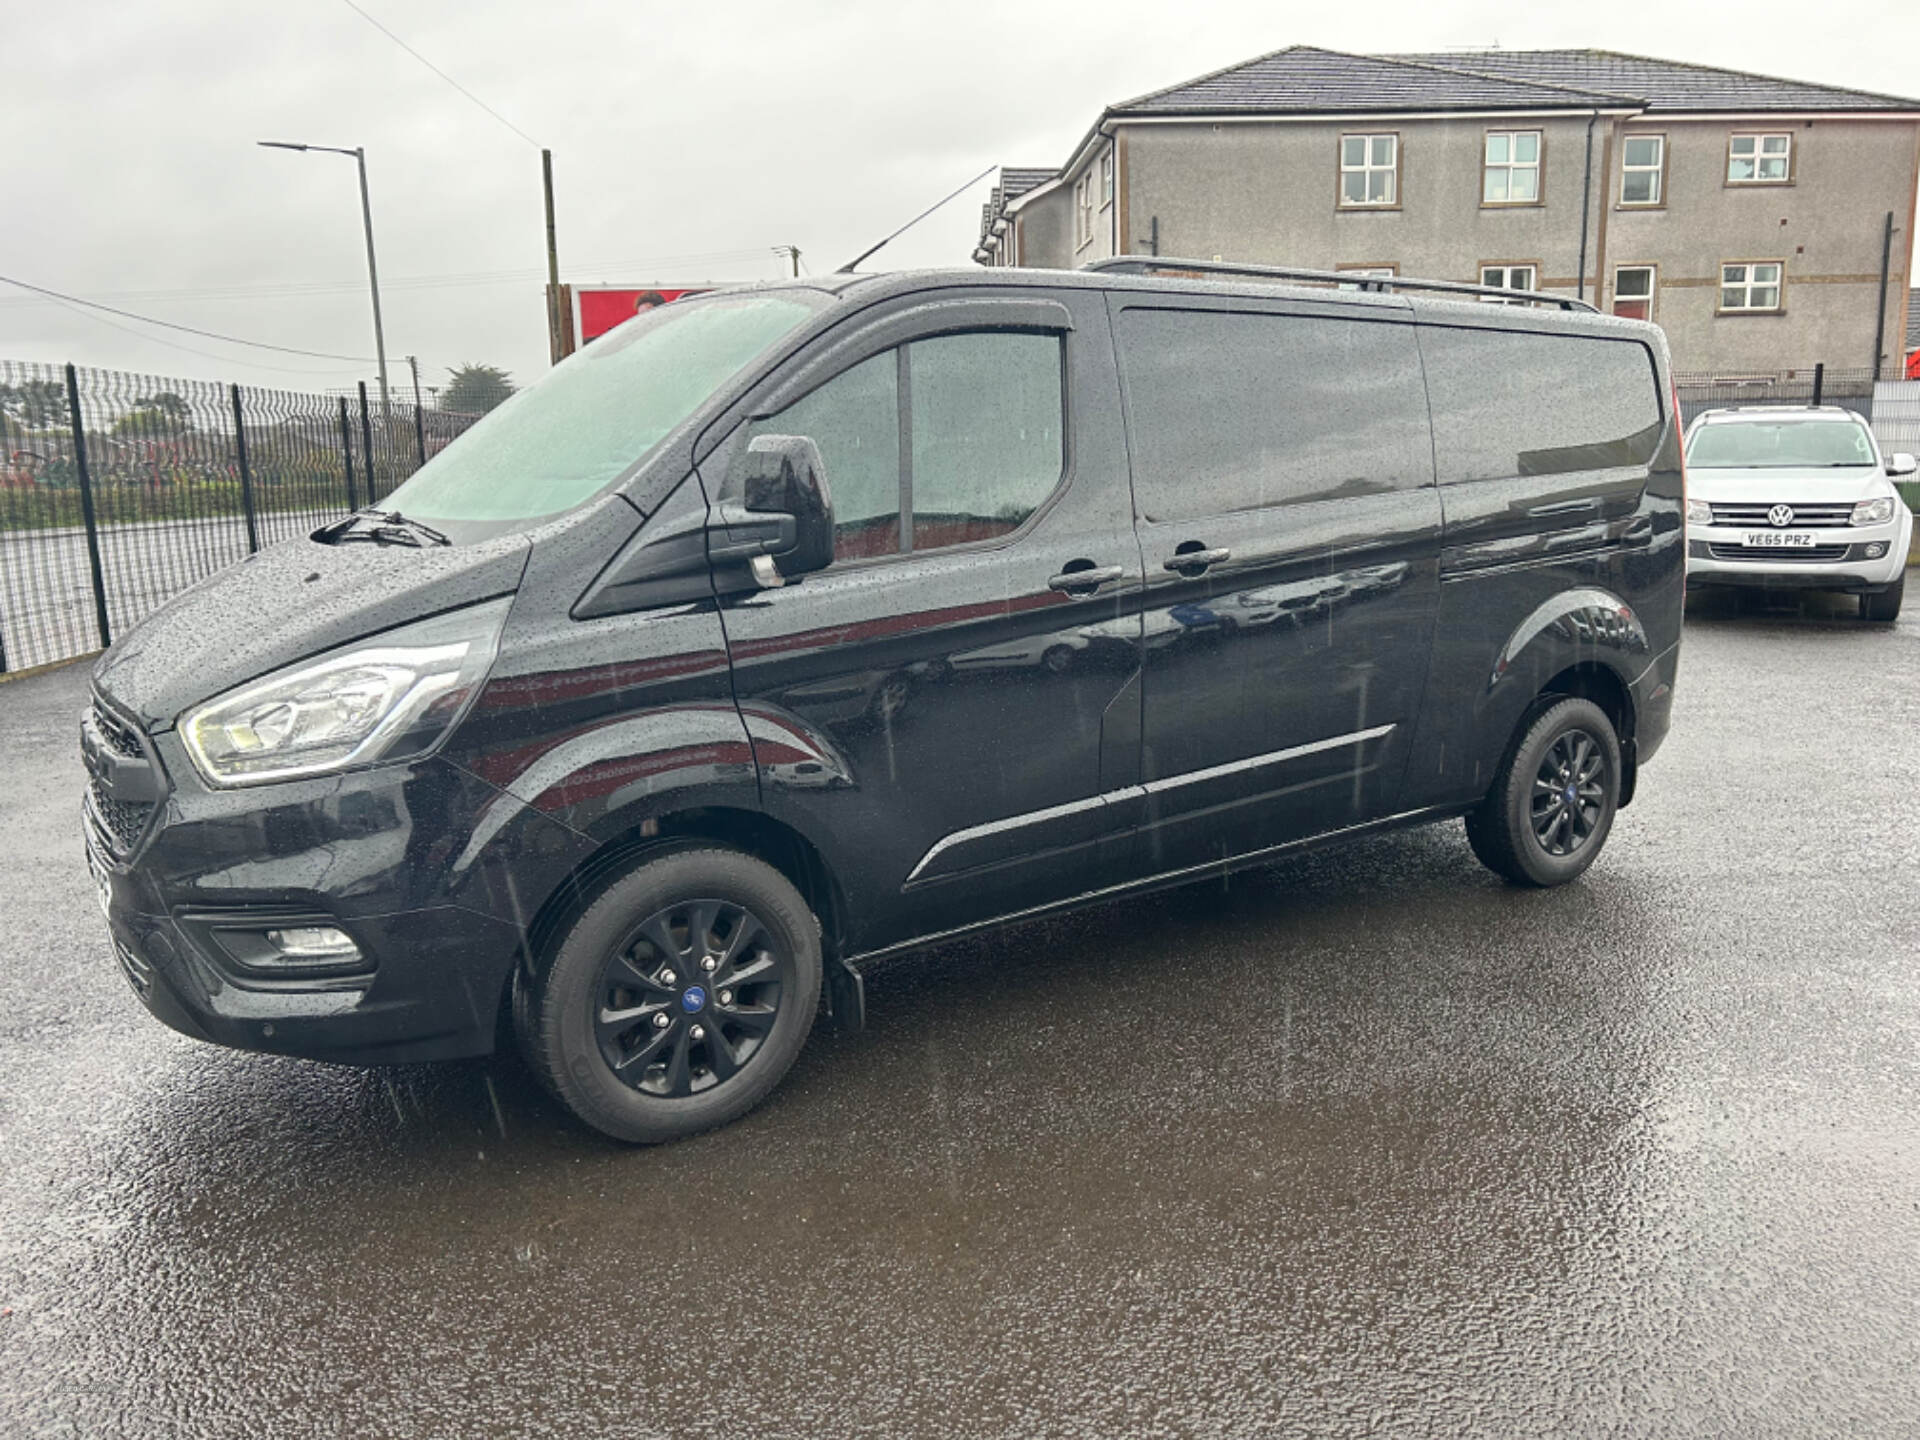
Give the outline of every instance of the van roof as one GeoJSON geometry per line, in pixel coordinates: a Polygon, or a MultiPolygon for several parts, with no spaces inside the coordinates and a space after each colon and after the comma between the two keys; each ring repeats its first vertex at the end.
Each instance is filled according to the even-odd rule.
{"type": "MultiPolygon", "coordinates": [[[[1469,317],[1487,327],[1616,335],[1646,339],[1662,335],[1653,324],[1583,309],[1570,311],[1547,304],[1490,304],[1478,294],[1452,295],[1352,289],[1331,290],[1334,272],[1291,272],[1327,276],[1327,281],[1255,278],[1239,273],[1201,276],[1166,273],[1135,274],[1120,270],[1056,270],[1016,267],[967,267],[832,275],[762,282],[753,289],[807,288],[841,297],[877,298],[935,288],[1030,286],[1122,292],[1183,293],[1228,297],[1296,299],[1452,319],[1469,317]]],[[[1422,282],[1400,276],[1400,284],[1414,290],[1422,282]]],[[[1169,260],[1160,262],[1175,267],[1184,262],[1169,260]]],[[[1151,263],[1154,257],[1127,257],[1151,263]]],[[[1471,293],[1480,287],[1458,286],[1471,293]]]]}
{"type": "Polygon", "coordinates": [[[1702,412],[1697,418],[1699,422],[1713,424],[1775,422],[1784,419],[1815,421],[1859,421],[1861,417],[1856,412],[1841,406],[1823,405],[1819,406],[1784,403],[1715,409],[1702,412]]]}

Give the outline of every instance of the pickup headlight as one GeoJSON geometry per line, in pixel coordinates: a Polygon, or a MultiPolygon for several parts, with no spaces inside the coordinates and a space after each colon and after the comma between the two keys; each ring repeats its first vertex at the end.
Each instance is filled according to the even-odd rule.
{"type": "Polygon", "coordinates": [[[510,596],[395,629],[254,682],[216,698],[188,714],[180,725],[185,745],[197,769],[209,784],[224,788],[329,772],[422,754],[444,738],[479,687],[494,659],[510,596]]]}
{"type": "Polygon", "coordinates": [[[1896,500],[1892,497],[1880,497],[1859,502],[1854,506],[1851,517],[1851,524],[1861,526],[1885,523],[1894,516],[1896,500]]]}
{"type": "Polygon", "coordinates": [[[1711,505],[1706,501],[1689,499],[1686,506],[1686,523],[1694,525],[1710,525],[1714,522],[1711,505]]]}

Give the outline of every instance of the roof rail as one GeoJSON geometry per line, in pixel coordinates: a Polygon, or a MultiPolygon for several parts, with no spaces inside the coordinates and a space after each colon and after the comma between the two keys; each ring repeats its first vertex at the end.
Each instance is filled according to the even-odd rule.
{"type": "Polygon", "coordinates": [[[1369,275],[1313,269],[1130,255],[1098,260],[1084,267],[1085,271],[1130,274],[1177,272],[1328,283],[1376,293],[1416,291],[1495,298],[1505,301],[1554,306],[1570,312],[1600,313],[1594,304],[1570,297],[1461,282],[1369,275]]]}

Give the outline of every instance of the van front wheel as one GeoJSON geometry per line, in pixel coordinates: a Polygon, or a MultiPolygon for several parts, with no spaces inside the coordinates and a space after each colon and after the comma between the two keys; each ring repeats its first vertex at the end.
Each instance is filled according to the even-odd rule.
{"type": "Polygon", "coordinates": [[[531,985],[520,1034],[529,1064],[561,1102],[587,1125],[622,1141],[657,1144],[710,1129],[744,1115],[778,1084],[798,1054],[813,1022],[823,976],[819,930],[804,899],[777,869],[731,849],[703,848],[675,852],[647,861],[608,886],[565,932],[544,975],[531,985]]]}
{"type": "Polygon", "coordinates": [[[1557,701],[1536,718],[1502,768],[1488,797],[1466,817],[1467,836],[1474,853],[1488,868],[1514,884],[1541,887],[1557,886],[1578,877],[1593,861],[1607,838],[1617,808],[1621,771],[1620,746],[1612,724],[1601,708],[1589,701],[1572,697],[1557,701]]]}

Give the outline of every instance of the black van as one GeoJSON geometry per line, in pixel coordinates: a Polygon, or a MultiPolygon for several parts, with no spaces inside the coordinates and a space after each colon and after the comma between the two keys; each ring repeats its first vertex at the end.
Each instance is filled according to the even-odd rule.
{"type": "Polygon", "coordinates": [[[1133,259],[1074,274],[1018,271],[840,276],[690,297],[633,319],[482,420],[384,502],[220,573],[159,611],[100,660],[84,725],[86,841],[121,965],[151,1012],[183,1033],[237,1047],[364,1064],[482,1055],[509,1029],[558,1098],[586,1123],[628,1141],[661,1141],[738,1117],[780,1081],[825,1000],[840,1022],[859,1023],[862,966],[949,935],[1225,871],[1327,839],[1461,815],[1481,859],[1516,884],[1562,884],[1590,864],[1668,726],[1684,594],[1682,443],[1660,331],[1566,301],[1453,286],[1133,259]]]}

